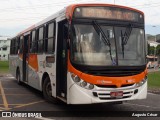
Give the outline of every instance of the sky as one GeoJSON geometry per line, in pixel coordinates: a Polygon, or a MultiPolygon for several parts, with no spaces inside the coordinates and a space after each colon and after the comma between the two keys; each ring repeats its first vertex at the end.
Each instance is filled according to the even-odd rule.
{"type": "Polygon", "coordinates": [[[144,12],[145,16],[145,26],[146,34],[150,34],[154,35],[156,34],[160,34],[160,1],[158,0],[0,0],[0,36],[9,36],[11,37],[15,35],[19,32],[32,25],[59,11],[70,4],[77,3],[104,3],[121,5],[130,7],[135,8],[144,12]]]}

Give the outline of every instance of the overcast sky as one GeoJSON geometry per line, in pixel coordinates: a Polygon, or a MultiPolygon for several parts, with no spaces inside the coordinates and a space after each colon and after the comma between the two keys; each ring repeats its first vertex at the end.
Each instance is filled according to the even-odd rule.
{"type": "Polygon", "coordinates": [[[0,35],[14,36],[16,33],[40,21],[49,16],[62,9],[68,5],[74,3],[104,3],[115,4],[127,6],[135,8],[140,10],[144,12],[145,13],[146,33],[153,34],[159,34],[160,32],[160,1],[158,0],[0,0],[0,35]],[[155,26],[157,27],[152,27],[155,26]]]}

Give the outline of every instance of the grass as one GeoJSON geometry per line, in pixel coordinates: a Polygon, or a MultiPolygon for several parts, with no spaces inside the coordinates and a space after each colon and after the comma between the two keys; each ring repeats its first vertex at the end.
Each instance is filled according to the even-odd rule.
{"type": "Polygon", "coordinates": [[[9,62],[7,61],[0,61],[0,74],[9,73],[9,62]]]}
{"type": "Polygon", "coordinates": [[[152,72],[148,74],[148,87],[151,88],[160,88],[160,71],[156,71],[158,72],[152,72]]]}

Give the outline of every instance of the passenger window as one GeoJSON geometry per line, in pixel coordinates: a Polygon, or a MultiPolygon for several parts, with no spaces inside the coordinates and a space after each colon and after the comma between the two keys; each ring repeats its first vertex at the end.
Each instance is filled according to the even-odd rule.
{"type": "Polygon", "coordinates": [[[20,53],[24,52],[23,51],[23,36],[21,36],[20,39],[20,53]]]}
{"type": "Polygon", "coordinates": [[[55,50],[55,35],[54,31],[55,27],[54,23],[49,23],[47,26],[47,31],[46,35],[47,33],[46,38],[45,44],[46,43],[45,47],[47,47],[45,49],[47,53],[53,53],[55,50]]]}
{"type": "Polygon", "coordinates": [[[31,35],[31,39],[30,44],[31,42],[30,47],[30,49],[31,53],[35,53],[37,51],[37,47],[35,39],[35,32],[36,34],[35,30],[33,31],[32,31],[31,35]]]}
{"type": "Polygon", "coordinates": [[[38,40],[37,38],[38,42],[37,40],[38,44],[38,53],[42,53],[43,51],[43,40],[44,42],[43,37],[44,33],[43,29],[44,31],[43,27],[42,27],[38,29],[38,40]]]}

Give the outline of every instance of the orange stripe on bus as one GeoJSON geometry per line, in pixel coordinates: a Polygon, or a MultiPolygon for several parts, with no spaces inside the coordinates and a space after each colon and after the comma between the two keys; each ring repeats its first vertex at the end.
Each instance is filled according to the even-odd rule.
{"type": "MultiPolygon", "coordinates": [[[[30,57],[25,60],[28,61],[28,65],[29,65],[36,71],[38,71],[38,59],[37,54],[31,54],[28,56],[30,57]]],[[[23,54],[19,54],[19,57],[22,61],[23,59],[23,54]]]]}
{"type": "Polygon", "coordinates": [[[29,56],[29,60],[28,64],[34,69],[37,71],[38,71],[38,59],[37,54],[30,54],[29,56]]]}
{"type": "Polygon", "coordinates": [[[69,57],[68,58],[68,71],[73,73],[77,75],[82,79],[87,82],[92,84],[103,85],[116,85],[117,87],[121,87],[123,85],[132,84],[140,82],[147,74],[147,69],[143,72],[139,74],[131,76],[115,77],[99,76],[90,75],[85,73],[83,73],[72,66],[70,62],[69,57]]]}

